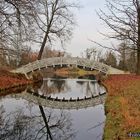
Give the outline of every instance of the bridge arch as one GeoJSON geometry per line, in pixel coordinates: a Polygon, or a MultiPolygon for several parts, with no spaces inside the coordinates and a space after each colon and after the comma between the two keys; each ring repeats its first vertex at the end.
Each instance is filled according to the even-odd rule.
{"type": "Polygon", "coordinates": [[[106,95],[107,94],[101,94],[100,96],[100,94],[94,97],[90,97],[85,99],[85,98],[78,100],[59,100],[59,99],[57,100],[52,98],[40,96],[33,93],[32,94],[25,91],[25,92],[21,93],[23,94],[19,94],[11,95],[11,96],[18,99],[18,98],[22,98],[30,102],[32,102],[38,105],[39,105],[51,108],[58,109],[69,109],[67,110],[74,109],[80,109],[89,107],[93,107],[100,104],[104,104],[105,103],[106,95]]]}
{"type": "Polygon", "coordinates": [[[35,62],[30,63],[19,68],[13,71],[13,72],[20,73],[24,73],[27,77],[27,74],[36,70],[41,70],[39,69],[45,68],[58,66],[62,67],[60,66],[67,65],[69,67],[71,65],[75,65],[77,68],[78,66],[84,68],[82,69],[87,68],[88,68],[92,70],[96,70],[106,74],[124,74],[124,71],[119,70],[107,65],[96,61],[83,58],[75,57],[51,57],[53,58],[49,58],[33,61],[35,62]]]}

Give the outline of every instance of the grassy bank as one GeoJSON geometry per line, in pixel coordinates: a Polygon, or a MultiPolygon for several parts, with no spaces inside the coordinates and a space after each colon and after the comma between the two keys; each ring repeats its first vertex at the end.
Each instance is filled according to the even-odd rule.
{"type": "Polygon", "coordinates": [[[136,140],[140,140],[140,137],[134,137],[132,138],[128,137],[128,133],[132,132],[133,133],[140,132],[140,76],[130,75],[111,75],[104,83],[108,89],[108,94],[107,99],[105,104],[106,120],[104,136],[104,140],[128,140],[132,139],[136,140]]]}
{"type": "Polygon", "coordinates": [[[13,88],[21,86],[32,83],[32,80],[25,79],[27,78],[22,74],[16,74],[12,73],[7,70],[3,69],[0,69],[0,91],[2,91],[6,90],[10,88],[13,88]]]}

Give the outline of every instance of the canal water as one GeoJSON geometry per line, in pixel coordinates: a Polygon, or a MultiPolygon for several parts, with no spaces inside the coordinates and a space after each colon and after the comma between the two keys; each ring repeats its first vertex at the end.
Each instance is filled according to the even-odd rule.
{"type": "Polygon", "coordinates": [[[72,78],[62,77],[44,78],[43,82],[38,85],[30,86],[26,90],[19,93],[15,93],[5,96],[0,96],[0,140],[51,140],[49,139],[56,140],[102,140],[104,124],[105,120],[104,107],[105,93],[106,91],[104,87],[98,84],[95,77],[84,77],[72,78]]]}

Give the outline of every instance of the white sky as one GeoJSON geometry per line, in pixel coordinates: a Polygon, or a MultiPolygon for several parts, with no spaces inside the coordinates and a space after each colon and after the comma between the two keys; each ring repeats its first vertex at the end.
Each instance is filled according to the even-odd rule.
{"type": "MultiPolygon", "coordinates": [[[[83,7],[76,11],[75,10],[75,15],[77,23],[77,25],[74,30],[73,37],[69,43],[65,46],[66,52],[71,53],[73,57],[74,56],[81,56],[81,52],[83,52],[88,48],[96,46],[98,46],[88,40],[89,39],[99,42],[99,43],[110,47],[111,45],[111,40],[108,40],[97,31],[99,31],[103,33],[107,33],[109,30],[109,28],[106,28],[104,23],[101,21],[96,13],[96,11],[99,11],[99,9],[106,11],[105,4],[105,0],[79,0],[80,4],[83,7]]],[[[60,49],[60,46],[59,48],[56,49],[60,49]]]]}

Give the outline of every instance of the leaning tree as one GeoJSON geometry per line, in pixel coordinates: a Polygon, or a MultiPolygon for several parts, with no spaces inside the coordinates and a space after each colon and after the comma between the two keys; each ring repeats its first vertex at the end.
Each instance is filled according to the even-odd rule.
{"type": "Polygon", "coordinates": [[[49,43],[60,40],[61,44],[62,43],[65,41],[70,39],[75,22],[74,21],[74,17],[72,11],[73,8],[77,8],[78,7],[77,4],[70,2],[67,0],[35,0],[34,5],[34,18],[36,23],[39,28],[39,32],[41,33],[42,37],[41,45],[38,57],[38,59],[41,59],[42,54],[46,44],[49,45],[49,43]]]}
{"type": "Polygon", "coordinates": [[[119,40],[123,40],[121,41],[127,40],[130,44],[128,49],[132,49],[132,50],[136,51],[137,63],[137,69],[136,73],[139,74],[140,74],[140,1],[138,0],[106,0],[106,6],[108,10],[108,12],[104,12],[101,8],[98,14],[101,20],[103,20],[110,29],[114,31],[106,37],[113,38],[119,40]]]}

